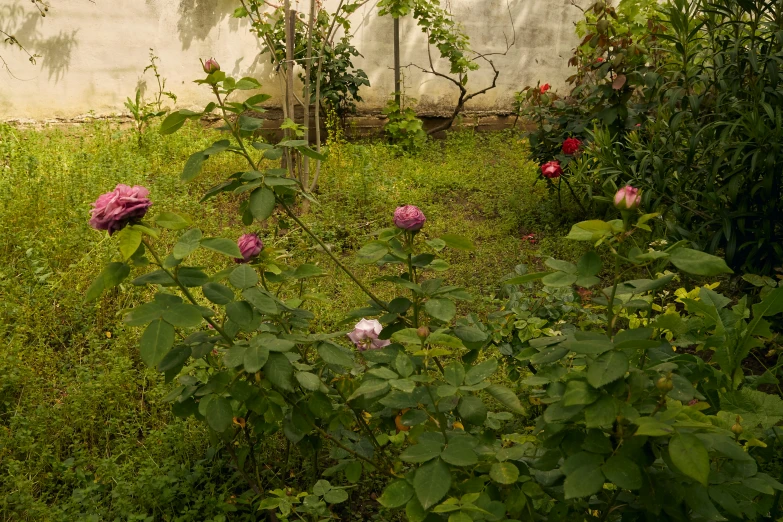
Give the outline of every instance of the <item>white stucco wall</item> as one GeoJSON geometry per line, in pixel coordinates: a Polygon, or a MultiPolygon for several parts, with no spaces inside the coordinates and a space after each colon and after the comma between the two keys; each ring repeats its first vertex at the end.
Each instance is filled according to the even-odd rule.
{"type": "MultiPolygon", "coordinates": [[[[191,81],[202,75],[198,58],[215,56],[229,75],[257,77],[264,85],[264,91],[277,96],[280,82],[273,76],[266,57],[259,57],[260,46],[248,30],[248,21],[231,18],[238,0],[51,0],[52,8],[44,19],[28,0],[0,0],[0,29],[15,35],[31,52],[42,55],[36,66],[29,63],[24,54],[0,42],[0,54],[9,68],[0,70],[0,119],[25,119],[70,118],[85,114],[108,115],[125,113],[124,100],[132,95],[140,79],[153,80],[152,74],[142,75],[151,47],[160,58],[160,71],[168,80],[167,87],[178,95],[178,107],[192,107],[206,104],[210,92],[191,81]]],[[[455,17],[464,24],[475,49],[484,52],[505,50],[505,37],[512,39],[512,17],[517,42],[507,55],[493,58],[501,73],[497,88],[475,100],[470,107],[477,110],[508,110],[515,91],[540,80],[560,87],[569,73],[566,62],[577,41],[572,26],[582,13],[567,0],[509,0],[511,19],[504,0],[450,0],[455,17]]],[[[381,108],[393,89],[392,18],[379,17],[372,1],[352,16],[356,47],[365,56],[354,63],[365,70],[373,86],[362,91],[365,109],[381,108]]],[[[457,98],[454,85],[409,68],[406,73],[406,94],[419,100],[420,108],[429,110],[450,105],[457,98]]],[[[401,20],[402,63],[427,64],[426,41],[411,18],[401,20]]],[[[480,89],[491,81],[491,70],[487,67],[471,75],[470,90],[480,89]]],[[[302,11],[310,2],[300,1],[302,11]]],[[[326,0],[327,7],[337,2],[326,0]]]]}

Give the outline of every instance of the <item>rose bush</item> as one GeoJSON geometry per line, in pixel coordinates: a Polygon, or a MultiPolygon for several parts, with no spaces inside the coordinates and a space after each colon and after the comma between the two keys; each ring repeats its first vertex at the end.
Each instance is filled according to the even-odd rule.
{"type": "MultiPolygon", "coordinates": [[[[376,509],[379,520],[403,517],[411,521],[720,520],[726,516],[752,521],[773,513],[782,485],[758,468],[756,448],[773,443],[770,420],[783,418],[783,402],[749,388],[739,360],[771,334],[767,320],[783,312],[783,288],[771,289],[750,314],[746,301],[729,310],[727,301],[702,289],[702,298],[683,301],[699,320],[662,313],[642,324],[628,315],[649,305],[649,293],[664,288],[674,277],[669,265],[693,275],[711,277],[730,272],[723,260],[676,243],[663,250],[641,250],[655,214],[641,215],[626,204],[624,219],[587,221],[574,225],[569,237],[605,248],[616,269],[601,280],[602,258],[592,250],[575,264],[549,258],[544,272],[522,273],[503,282],[507,289],[540,280],[546,287],[595,289],[589,306],[599,307],[598,320],[569,324],[566,313],[547,329],[514,304],[504,305],[483,320],[476,314],[458,315],[458,303],[467,308],[473,297],[441,276],[449,264],[438,256],[446,248],[472,250],[470,242],[452,233],[433,238],[423,231],[425,217],[416,206],[401,207],[387,217],[388,224],[355,254],[357,262],[382,269],[376,281],[394,289],[380,297],[342,262],[291,210],[302,190],[297,181],[260,162],[286,147],[307,147],[298,143],[267,144],[256,141],[245,120],[253,104],[225,100],[239,87],[253,82],[229,78],[220,71],[204,79],[218,99],[203,112],[219,109],[230,137],[192,155],[181,176],[189,182],[207,157],[228,150],[245,158],[248,167],[207,191],[207,198],[221,192],[249,193],[239,208],[247,226],[267,220],[276,210],[286,214],[368,297],[365,306],[347,313],[344,325],[360,319],[350,331],[316,331],[306,289],[308,280],[325,274],[317,264],[286,266],[283,259],[251,239],[247,251],[231,239],[208,237],[185,217],[162,211],[145,222],[136,216],[114,235],[120,252],[87,292],[90,299],[127,279],[132,267],[145,271],[131,282],[154,290],[153,300],[126,312],[125,323],[145,328],[140,340],[140,358],[175,386],[165,398],[175,415],[206,423],[214,445],[230,455],[235,472],[248,486],[237,499],[272,520],[344,520],[348,498],[376,509]],[[187,260],[202,247],[226,256],[225,268],[210,274],[187,260]],[[695,340],[716,353],[718,369],[693,354],[679,354],[673,347],[695,340]],[[501,353],[528,367],[519,385],[503,378],[501,353]],[[289,468],[290,454],[279,452],[279,442],[310,464],[299,476],[289,468]],[[156,249],[161,227],[177,238],[169,255],[161,255],[156,249]],[[650,279],[621,279],[628,269],[655,275],[650,279]],[[230,262],[253,252],[246,263],[230,262]]],[[[181,111],[164,120],[163,132],[173,132],[195,113],[181,111]]]]}

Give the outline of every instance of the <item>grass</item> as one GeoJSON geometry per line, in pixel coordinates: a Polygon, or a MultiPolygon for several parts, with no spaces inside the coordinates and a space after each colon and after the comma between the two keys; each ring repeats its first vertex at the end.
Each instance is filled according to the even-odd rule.
{"type": "MultiPolygon", "coordinates": [[[[328,272],[310,289],[325,297],[310,302],[317,329],[339,330],[346,311],[362,306],[367,298],[295,227],[279,216],[248,228],[240,223],[236,197],[223,196],[200,205],[200,194],[229,174],[244,168],[239,159],[229,154],[210,158],[201,177],[183,186],[177,178],[188,155],[209,145],[218,133],[190,124],[172,137],[149,133],[141,150],[132,133],[105,122],[64,129],[20,130],[0,126],[0,339],[4,347],[0,352],[0,521],[130,520],[203,521],[240,520],[233,493],[240,479],[210,446],[203,426],[175,419],[161,399],[170,388],[140,361],[137,346],[140,330],[122,326],[121,312],[149,298],[149,291],[126,286],[91,305],[83,304],[84,291],[117,250],[114,241],[88,227],[90,203],[119,183],[147,185],[155,212],[169,210],[190,215],[206,235],[234,238],[251,230],[259,232],[267,246],[288,251],[293,262],[316,262],[328,272]]],[[[526,144],[510,133],[484,134],[454,132],[445,141],[432,141],[416,156],[398,156],[390,146],[377,143],[337,144],[324,168],[318,201],[303,218],[365,281],[378,275],[377,268],[355,265],[353,253],[377,230],[390,225],[394,207],[407,203],[419,205],[428,218],[425,235],[432,238],[446,232],[462,234],[475,242],[476,251],[447,253],[449,283],[465,286],[476,298],[470,310],[488,311],[500,278],[522,262],[538,266],[547,254],[574,260],[581,249],[560,239],[572,215],[548,196],[527,156],[526,144]],[[535,233],[536,244],[523,238],[535,233]]],[[[225,258],[200,251],[193,261],[213,272],[225,268],[225,258]]],[[[382,298],[392,296],[390,287],[374,286],[382,298]]],[[[160,251],[171,246],[173,237],[163,234],[160,251]]]]}

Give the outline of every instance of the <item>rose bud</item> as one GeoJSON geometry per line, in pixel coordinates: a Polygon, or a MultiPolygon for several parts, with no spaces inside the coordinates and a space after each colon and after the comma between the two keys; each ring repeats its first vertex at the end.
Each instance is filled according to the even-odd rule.
{"type": "Polygon", "coordinates": [[[565,140],[562,145],[562,152],[567,155],[572,155],[579,151],[582,142],[578,139],[572,137],[565,140]]]}
{"type": "Polygon", "coordinates": [[[397,208],[394,213],[393,221],[398,228],[409,231],[418,231],[423,227],[426,221],[426,217],[419,208],[413,205],[406,205],[397,208]]]}
{"type": "Polygon", "coordinates": [[[561,167],[559,161],[555,160],[548,162],[541,166],[541,171],[543,176],[549,179],[559,178],[563,172],[561,167]]]}
{"type": "Polygon", "coordinates": [[[113,191],[102,195],[93,203],[91,214],[90,225],[97,230],[107,230],[110,235],[120,230],[130,223],[142,219],[152,203],[147,197],[150,192],[145,187],[139,186],[132,187],[119,183],[113,191]]]}
{"type": "Polygon", "coordinates": [[[641,196],[638,188],[627,186],[619,189],[614,198],[614,205],[618,210],[625,211],[638,209],[641,202],[641,196]]]}
{"type": "Polygon", "coordinates": [[[539,90],[540,94],[543,94],[550,90],[550,84],[546,83],[542,85],[541,85],[539,90]]]}
{"type": "Polygon", "coordinates": [[[422,326],[417,329],[417,333],[418,337],[422,339],[426,339],[429,336],[430,332],[429,328],[425,326],[422,326]]]}
{"type": "Polygon", "coordinates": [[[672,379],[667,377],[661,377],[656,381],[656,386],[659,390],[665,394],[672,390],[674,386],[672,379]]]}
{"type": "Polygon", "coordinates": [[[241,263],[247,263],[258,255],[263,250],[264,246],[260,238],[255,234],[245,234],[238,239],[237,244],[241,253],[244,258],[236,258],[234,262],[241,263]]]}
{"type": "Polygon", "coordinates": [[[382,324],[377,320],[368,320],[364,318],[356,324],[353,331],[347,334],[349,338],[355,345],[359,351],[363,351],[382,348],[392,343],[388,340],[380,340],[378,337],[382,330],[382,324]]]}
{"type": "Polygon", "coordinates": [[[210,58],[202,62],[204,73],[211,74],[220,71],[220,65],[214,58],[210,58]]]}

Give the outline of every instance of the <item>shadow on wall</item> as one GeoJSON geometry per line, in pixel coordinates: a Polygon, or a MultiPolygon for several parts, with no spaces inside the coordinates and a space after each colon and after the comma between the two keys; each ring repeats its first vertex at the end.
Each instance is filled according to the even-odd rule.
{"type": "MultiPolygon", "coordinates": [[[[194,40],[205,41],[211,30],[215,27],[224,19],[230,17],[239,4],[236,0],[180,0],[178,10],[180,17],[177,27],[183,50],[189,49],[194,40]]],[[[238,28],[238,21],[233,19],[237,27],[231,26],[232,31],[238,28]]]]}
{"type": "MultiPolygon", "coordinates": [[[[42,17],[37,9],[27,10],[22,6],[20,0],[16,0],[12,5],[0,6],[0,28],[9,34],[14,35],[25,48],[33,55],[40,55],[39,62],[42,69],[48,73],[49,80],[58,83],[70,67],[74,49],[78,46],[77,31],[75,30],[69,32],[61,31],[56,36],[44,37],[41,27],[46,19],[42,17]]],[[[17,50],[12,52],[21,52],[17,50]]]]}

